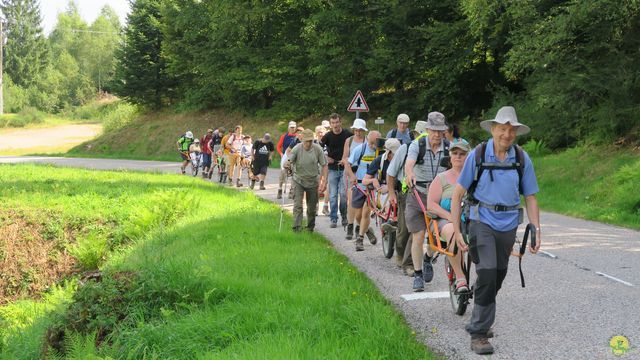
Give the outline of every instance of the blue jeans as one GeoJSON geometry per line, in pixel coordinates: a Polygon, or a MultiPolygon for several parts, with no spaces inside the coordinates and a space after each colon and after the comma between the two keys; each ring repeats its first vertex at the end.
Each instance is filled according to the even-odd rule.
{"type": "Polygon", "coordinates": [[[337,222],[338,218],[338,196],[340,197],[339,202],[339,208],[342,219],[346,219],[347,213],[347,199],[344,178],[344,170],[329,170],[329,175],[330,209],[330,218],[332,222],[337,222]]]}

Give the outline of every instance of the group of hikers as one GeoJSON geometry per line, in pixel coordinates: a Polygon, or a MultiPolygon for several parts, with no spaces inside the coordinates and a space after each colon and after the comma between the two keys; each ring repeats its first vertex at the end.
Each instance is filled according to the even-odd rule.
{"type": "Polygon", "coordinates": [[[211,178],[214,170],[218,166],[218,171],[224,174],[229,185],[242,186],[241,178],[245,170],[252,190],[259,181],[259,189],[264,191],[264,180],[274,152],[274,147],[269,133],[265,133],[260,139],[253,141],[252,136],[244,134],[242,126],[238,124],[232,132],[227,132],[225,128],[210,129],[199,139],[194,137],[192,132],[188,131],[178,139],[177,146],[182,158],[181,173],[185,174],[187,166],[191,163],[191,167],[202,167],[202,178],[211,178]]]}
{"type": "MultiPolygon", "coordinates": [[[[474,306],[470,321],[466,328],[471,337],[471,350],[478,354],[490,354],[495,350],[488,339],[493,337],[492,327],[496,312],[496,296],[506,276],[509,257],[515,242],[517,229],[523,218],[520,196],[524,196],[529,222],[535,226],[537,242],[529,251],[536,253],[540,246],[540,222],[536,194],[539,190],[532,163],[527,153],[515,143],[516,136],[529,133],[529,127],[519,122],[514,108],[506,105],[498,111],[494,119],[482,121],[479,125],[492,136],[474,148],[460,136],[456,127],[448,124],[441,112],[430,112],[425,121],[417,121],[413,130],[409,129],[410,119],[407,114],[398,114],[395,127],[384,136],[378,131],[369,131],[365,120],[356,118],[349,129],[343,128],[341,116],[334,113],[314,131],[297,127],[295,122],[289,123],[288,132],[280,138],[277,149],[282,157],[278,197],[282,197],[282,189],[290,174],[292,179],[294,206],[293,231],[303,231],[303,199],[306,199],[307,231],[314,231],[319,198],[328,191],[322,211],[330,218],[330,228],[337,228],[339,220],[345,231],[347,240],[355,239],[355,251],[365,251],[364,237],[374,246],[378,241],[371,224],[371,212],[376,210],[376,203],[395,208],[397,216],[381,224],[382,233],[395,232],[395,261],[406,275],[412,277],[411,286],[417,292],[433,279],[433,250],[424,247],[425,237],[436,225],[442,242],[456,245],[460,250],[449,259],[456,275],[455,292],[464,293],[472,291],[462,271],[459,258],[461,251],[467,251],[474,264],[477,278],[473,287],[474,306]],[[461,231],[463,223],[468,224],[467,242],[461,231]],[[431,220],[431,228],[427,230],[427,215],[431,220]],[[383,197],[384,201],[370,201],[383,197]]],[[[233,138],[222,139],[218,142],[210,141],[213,146],[236,146],[233,138]]],[[[261,189],[267,169],[256,172],[254,167],[253,175],[262,174],[261,189]]],[[[271,137],[265,134],[259,142],[269,142],[271,137]]],[[[274,150],[272,143],[267,157],[271,159],[274,150]]],[[[234,151],[241,151],[240,141],[234,151]]],[[[255,149],[257,141],[252,154],[255,163],[255,149]]]]}

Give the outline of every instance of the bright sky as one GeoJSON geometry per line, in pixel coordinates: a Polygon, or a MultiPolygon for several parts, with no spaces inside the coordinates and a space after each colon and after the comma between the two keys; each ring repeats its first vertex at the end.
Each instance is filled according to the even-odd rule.
{"type": "MultiPolygon", "coordinates": [[[[113,8],[120,18],[121,24],[125,25],[126,17],[130,9],[129,0],[74,0],[78,6],[80,14],[87,24],[91,24],[98,16],[102,8],[107,4],[113,8]]],[[[39,0],[43,22],[43,26],[44,30],[47,35],[52,31],[57,22],[57,15],[66,10],[69,0],[39,0]]]]}

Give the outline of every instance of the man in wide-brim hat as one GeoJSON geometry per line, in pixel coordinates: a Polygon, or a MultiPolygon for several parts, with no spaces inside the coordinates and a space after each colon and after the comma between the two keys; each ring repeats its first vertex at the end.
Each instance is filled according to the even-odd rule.
{"type": "Polygon", "coordinates": [[[300,139],[301,143],[296,145],[291,151],[288,157],[288,162],[287,166],[292,166],[293,170],[294,200],[294,206],[293,210],[294,220],[293,230],[297,232],[302,231],[303,209],[302,201],[306,196],[307,216],[307,231],[312,232],[315,227],[316,210],[318,201],[318,192],[323,192],[326,188],[328,173],[327,161],[322,148],[316,143],[314,143],[314,131],[307,129],[302,131],[300,139]]]}
{"type": "Polygon", "coordinates": [[[514,143],[516,136],[528,133],[531,128],[519,122],[514,108],[510,106],[501,107],[494,119],[481,122],[481,127],[491,133],[492,138],[471,151],[466,160],[452,197],[452,215],[454,227],[454,236],[459,247],[464,251],[469,250],[460,233],[461,200],[466,191],[471,206],[470,217],[470,255],[476,265],[477,280],[474,291],[474,307],[470,321],[466,328],[471,336],[471,349],[478,354],[491,354],[494,350],[488,339],[493,337],[492,326],[495,320],[496,306],[496,296],[506,276],[509,257],[512,250],[521,216],[520,195],[524,195],[528,219],[536,228],[536,245],[529,251],[535,254],[540,246],[540,233],[539,210],[535,193],[539,191],[532,162],[527,154],[514,143]],[[473,178],[477,172],[478,180],[473,178]]]}

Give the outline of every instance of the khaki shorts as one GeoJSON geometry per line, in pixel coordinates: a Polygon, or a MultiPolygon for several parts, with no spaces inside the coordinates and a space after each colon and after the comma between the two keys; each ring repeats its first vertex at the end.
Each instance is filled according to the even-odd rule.
{"type": "MultiPolygon", "coordinates": [[[[406,205],[405,212],[405,221],[407,228],[410,233],[416,233],[421,231],[426,230],[426,225],[424,215],[416,199],[413,191],[410,191],[407,195],[406,205]]],[[[419,194],[423,204],[426,206],[427,200],[427,195],[420,192],[416,192],[419,194]]]]}

